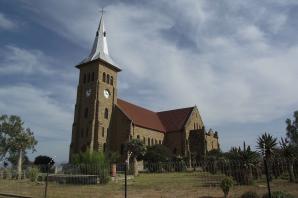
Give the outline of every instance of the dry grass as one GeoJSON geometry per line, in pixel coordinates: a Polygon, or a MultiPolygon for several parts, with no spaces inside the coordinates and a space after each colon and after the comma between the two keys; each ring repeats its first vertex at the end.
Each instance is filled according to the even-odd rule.
{"type": "MultiPolygon", "coordinates": [[[[202,176],[200,173],[167,173],[165,174],[142,174],[134,179],[128,180],[128,197],[137,198],[143,197],[146,198],[161,197],[165,198],[182,197],[222,197],[223,195],[219,187],[215,187],[203,185],[202,181],[213,177],[209,175],[202,176]]],[[[48,192],[48,197],[74,198],[89,197],[124,197],[124,188],[123,181],[117,183],[113,182],[106,185],[64,185],[53,183],[49,183],[48,192]]],[[[29,181],[4,180],[0,180],[0,192],[5,192],[26,195],[31,195],[34,197],[44,197],[44,184],[33,183],[29,181]]],[[[236,186],[231,190],[230,197],[239,197],[244,192],[249,191],[256,191],[260,196],[266,192],[266,186],[264,181],[259,181],[255,184],[250,186],[236,186]]],[[[272,189],[286,191],[298,197],[298,184],[291,184],[284,180],[274,180],[272,184],[272,189]]]]}

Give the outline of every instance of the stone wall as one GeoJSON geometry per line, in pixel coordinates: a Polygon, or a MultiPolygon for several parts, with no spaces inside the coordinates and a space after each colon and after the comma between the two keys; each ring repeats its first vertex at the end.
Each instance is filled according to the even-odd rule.
{"type": "Polygon", "coordinates": [[[164,138],[164,134],[165,133],[154,130],[145,128],[139,126],[133,125],[133,127],[131,133],[133,139],[139,139],[147,146],[151,146],[157,144],[163,144],[164,138]]]}
{"type": "Polygon", "coordinates": [[[216,150],[220,148],[218,137],[217,132],[216,134],[212,132],[209,132],[205,134],[206,149],[207,151],[216,150]]]}

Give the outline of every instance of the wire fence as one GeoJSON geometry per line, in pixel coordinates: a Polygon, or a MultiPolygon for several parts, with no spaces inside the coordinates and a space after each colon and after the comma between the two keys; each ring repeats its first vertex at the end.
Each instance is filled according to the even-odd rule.
{"type": "MultiPolygon", "coordinates": [[[[245,189],[241,186],[248,186],[258,188],[255,182],[260,182],[260,186],[266,185],[265,179],[266,175],[265,167],[262,161],[254,163],[246,163],[242,161],[209,160],[193,162],[190,164],[183,161],[177,162],[149,163],[144,162],[139,168],[140,177],[133,177],[133,163],[127,168],[125,164],[121,163],[114,165],[104,165],[100,164],[88,165],[84,164],[78,165],[70,165],[47,167],[49,166],[30,166],[24,167],[20,175],[15,168],[0,168],[0,197],[4,195],[20,195],[30,197],[124,197],[125,185],[125,173],[127,169],[127,178],[128,194],[133,197],[137,194],[139,186],[142,186],[142,193],[146,193],[146,189],[158,189],[163,192],[162,186],[158,186],[162,181],[169,184],[174,183],[180,184],[182,188],[191,190],[194,183],[196,188],[200,187],[203,193],[209,191],[213,188],[220,192],[219,186],[222,180],[227,176],[233,178],[235,185],[245,189]],[[192,184],[187,181],[192,181],[192,184]]],[[[268,162],[268,176],[270,181],[274,184],[276,189],[280,189],[286,191],[291,191],[285,186],[293,177],[294,181],[298,181],[298,160],[292,161],[284,159],[276,159],[268,162]]],[[[296,185],[297,190],[298,184],[292,181],[291,184],[296,185]]],[[[168,185],[163,184],[164,188],[168,185]]],[[[292,192],[297,194],[298,198],[298,192],[292,192]]],[[[262,191],[266,191],[265,187],[262,191]]]]}

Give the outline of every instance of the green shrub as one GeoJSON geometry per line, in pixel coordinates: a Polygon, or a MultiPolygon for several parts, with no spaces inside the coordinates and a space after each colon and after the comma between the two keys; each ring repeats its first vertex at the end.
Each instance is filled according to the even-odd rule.
{"type": "Polygon", "coordinates": [[[27,175],[31,182],[36,182],[39,175],[39,169],[35,167],[31,167],[28,172],[27,174],[29,175],[27,175]]]}
{"type": "Polygon", "coordinates": [[[246,193],[242,194],[241,198],[259,198],[258,194],[255,192],[247,191],[249,192],[244,192],[246,193]]]}
{"type": "Polygon", "coordinates": [[[230,177],[225,177],[221,182],[220,186],[223,192],[224,192],[224,196],[225,198],[227,197],[231,187],[233,187],[233,185],[234,183],[232,178],[230,177]]]}
{"type": "MultiPolygon", "coordinates": [[[[271,193],[272,197],[273,198],[294,198],[294,196],[288,193],[281,191],[275,191],[271,193]]],[[[263,195],[263,198],[269,198],[269,197],[268,193],[267,193],[263,195]]]]}
{"type": "Polygon", "coordinates": [[[95,152],[97,151],[90,152],[90,150],[87,150],[86,152],[73,155],[72,158],[72,162],[74,165],[73,170],[69,171],[72,173],[87,175],[98,175],[99,177],[99,181],[101,184],[105,184],[109,182],[110,181],[109,168],[109,163],[107,157],[101,152],[95,152]]]}
{"type": "Polygon", "coordinates": [[[151,163],[166,162],[168,162],[172,160],[174,156],[173,155],[171,151],[166,146],[157,144],[147,148],[146,154],[144,156],[144,161],[151,163]]]}

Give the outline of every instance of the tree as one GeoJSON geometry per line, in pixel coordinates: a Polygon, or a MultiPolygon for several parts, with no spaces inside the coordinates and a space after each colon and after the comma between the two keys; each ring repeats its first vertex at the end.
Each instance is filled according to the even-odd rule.
{"type": "Polygon", "coordinates": [[[265,132],[265,133],[258,137],[257,142],[257,148],[260,152],[264,158],[264,164],[266,169],[268,165],[268,176],[271,181],[270,166],[270,159],[271,161],[273,154],[274,156],[274,151],[276,150],[277,142],[277,138],[275,138],[271,135],[265,132]]]}
{"type": "Polygon", "coordinates": [[[260,150],[261,154],[267,159],[265,160],[269,160],[273,155],[277,145],[277,138],[275,138],[271,135],[265,132],[265,133],[258,137],[257,144],[257,149],[260,150]]]}
{"type": "Polygon", "coordinates": [[[144,156],[144,160],[151,163],[162,162],[167,162],[172,160],[174,156],[173,155],[172,153],[166,146],[157,144],[147,148],[146,154],[144,156]]]}
{"type": "MultiPolygon", "coordinates": [[[[8,155],[7,159],[13,166],[17,166],[18,160],[18,153],[14,152],[9,152],[8,155]]],[[[28,157],[26,152],[24,152],[22,158],[22,165],[30,165],[31,163],[28,157]]]]}
{"type": "Polygon", "coordinates": [[[39,167],[39,168],[41,172],[45,172],[49,171],[51,167],[55,164],[55,162],[51,157],[39,155],[39,156],[36,157],[34,161],[34,165],[40,166],[39,167]]]}
{"type": "Polygon", "coordinates": [[[37,165],[46,165],[50,164],[48,165],[54,165],[55,163],[54,161],[51,157],[40,155],[36,157],[34,161],[34,164],[37,165]]]}
{"type": "Polygon", "coordinates": [[[138,159],[144,156],[145,152],[146,152],[146,148],[144,144],[138,139],[134,139],[132,140],[126,144],[125,149],[127,152],[127,161],[129,166],[129,159],[132,158],[133,160],[133,173],[136,177],[138,175],[137,160],[138,159]]]}
{"type": "Polygon", "coordinates": [[[292,144],[286,139],[281,138],[281,143],[280,141],[281,148],[281,152],[282,156],[284,156],[287,160],[287,165],[289,176],[289,181],[291,182],[295,182],[294,168],[295,152],[295,146],[292,144]]]}
{"type": "Polygon", "coordinates": [[[2,159],[8,155],[6,154],[13,153],[17,153],[18,157],[17,170],[18,168],[18,176],[20,179],[22,168],[22,163],[23,155],[26,151],[27,150],[32,150],[34,153],[37,142],[37,141],[34,137],[34,135],[30,128],[24,128],[24,123],[19,116],[13,115],[9,116],[5,115],[1,115],[3,116],[0,116],[0,144],[1,142],[0,151],[0,159],[2,159]]]}
{"type": "Polygon", "coordinates": [[[296,111],[295,110],[294,115],[295,120],[292,121],[289,119],[286,120],[287,127],[286,128],[287,132],[287,136],[291,142],[291,143],[296,145],[297,147],[298,145],[298,111],[296,111]]]}
{"type": "Polygon", "coordinates": [[[257,152],[253,151],[252,151],[250,146],[246,146],[244,141],[243,151],[241,148],[232,147],[228,155],[229,158],[232,166],[236,164],[238,165],[235,167],[240,167],[240,169],[238,168],[234,168],[233,171],[237,173],[238,170],[238,178],[236,175],[235,179],[239,182],[243,184],[249,184],[252,182],[253,178],[253,173],[252,169],[256,167],[259,161],[259,156],[257,152]]]}

